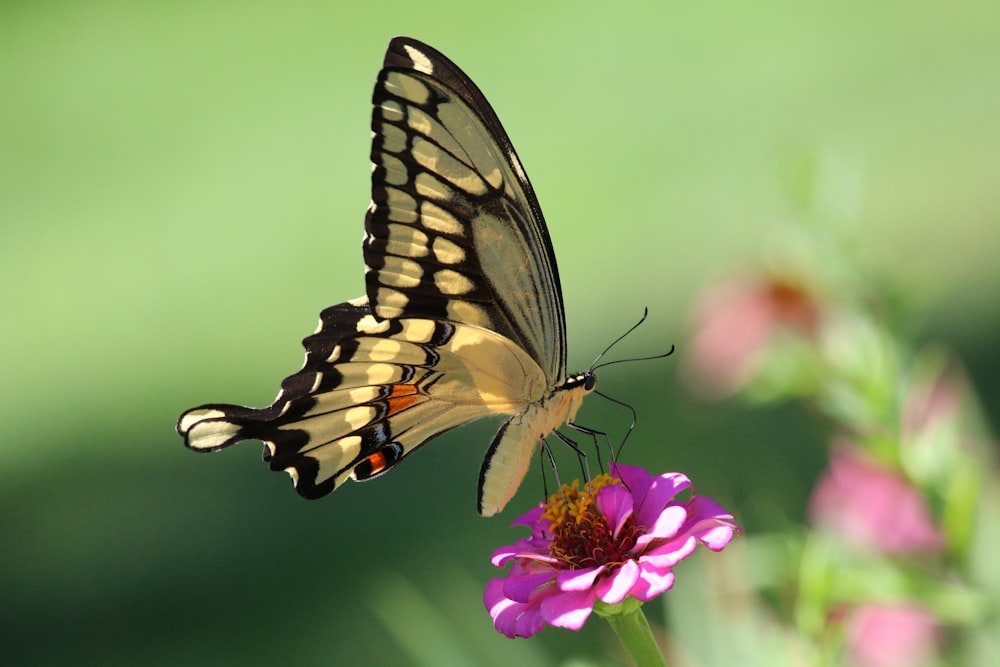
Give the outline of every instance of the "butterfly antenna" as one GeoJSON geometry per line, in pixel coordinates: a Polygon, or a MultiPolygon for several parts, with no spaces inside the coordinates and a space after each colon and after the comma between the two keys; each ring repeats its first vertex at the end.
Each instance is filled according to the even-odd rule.
{"type": "Polygon", "coordinates": [[[658,354],[645,357],[632,358],[609,361],[591,368],[592,371],[615,364],[640,361],[646,361],[665,358],[670,356],[675,352],[675,347],[672,343],[669,350],[663,353],[658,354]]]}
{"type": "Polygon", "coordinates": [[[590,368],[591,372],[600,366],[596,365],[614,346],[630,334],[646,320],[648,315],[648,307],[644,307],[644,312],[640,319],[626,331],[608,345],[595,359],[590,368]]]}
{"type": "Polygon", "coordinates": [[[595,359],[589,370],[593,371],[608,366],[620,363],[638,361],[645,361],[663,358],[670,356],[675,350],[675,346],[671,345],[670,349],[667,352],[646,357],[623,359],[602,363],[598,363],[613,347],[630,334],[646,321],[648,314],[648,308],[644,308],[643,314],[639,320],[604,349],[595,359]]]}

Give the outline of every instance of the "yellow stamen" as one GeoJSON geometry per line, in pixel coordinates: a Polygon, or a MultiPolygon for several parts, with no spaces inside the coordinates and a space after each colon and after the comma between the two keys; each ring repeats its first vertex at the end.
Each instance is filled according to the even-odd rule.
{"type": "Polygon", "coordinates": [[[551,529],[555,530],[568,519],[572,518],[575,523],[579,523],[586,512],[593,504],[595,495],[599,489],[609,485],[621,485],[621,480],[605,473],[594,478],[581,491],[579,480],[574,480],[571,485],[563,485],[560,491],[551,496],[545,506],[545,511],[542,518],[547,519],[552,523],[551,529]]]}

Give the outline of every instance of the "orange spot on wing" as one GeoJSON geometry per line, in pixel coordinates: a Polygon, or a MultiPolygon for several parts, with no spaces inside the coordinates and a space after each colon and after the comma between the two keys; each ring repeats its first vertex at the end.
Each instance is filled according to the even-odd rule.
{"type": "Polygon", "coordinates": [[[401,384],[394,384],[387,400],[389,410],[388,412],[389,416],[396,414],[420,402],[422,398],[419,393],[417,387],[411,384],[401,384]]]}
{"type": "Polygon", "coordinates": [[[387,460],[384,454],[380,452],[373,453],[367,457],[367,461],[371,468],[370,474],[378,473],[386,467],[387,460]]]}

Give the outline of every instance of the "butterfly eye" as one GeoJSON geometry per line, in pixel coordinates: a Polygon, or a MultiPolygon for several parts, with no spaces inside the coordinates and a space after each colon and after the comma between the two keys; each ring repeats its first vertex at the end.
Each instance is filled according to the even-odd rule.
{"type": "Polygon", "coordinates": [[[587,372],[584,376],[584,380],[583,385],[585,390],[589,392],[593,390],[596,385],[597,379],[595,374],[591,372],[587,372]]]}

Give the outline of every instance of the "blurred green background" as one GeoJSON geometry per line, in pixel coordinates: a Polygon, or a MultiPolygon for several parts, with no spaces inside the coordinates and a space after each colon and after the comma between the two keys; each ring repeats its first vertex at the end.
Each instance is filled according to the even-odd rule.
{"type": "MultiPolygon", "coordinates": [[[[549,629],[534,640],[511,642],[495,634],[480,600],[492,549],[519,536],[506,525],[540,497],[537,469],[505,514],[489,522],[474,515],[475,483],[493,424],[474,425],[442,437],[387,477],[310,504],[297,498],[285,477],[268,473],[254,444],[209,457],[186,452],[172,427],[181,410],[210,400],[266,405],[303,357],[298,341],[313,329],[320,309],[362,293],[361,232],[369,194],[370,91],[389,37],[408,33],[448,53],[482,87],[506,126],[535,185],[559,256],[571,344],[571,370],[583,367],[648,306],[651,320],[615,354],[639,356],[686,344],[687,309],[706,282],[754,255],[775,225],[801,214],[795,195],[812,163],[835,164],[844,178],[833,215],[857,224],[858,251],[874,272],[895,282],[925,313],[920,336],[950,342],[965,360],[995,425],[1000,414],[1000,306],[1000,187],[1000,11],[994,2],[687,3],[447,2],[401,3],[54,0],[0,4],[0,272],[3,457],[0,466],[0,623],[4,664],[147,665],[206,664],[554,664],[563,657],[614,652],[612,634],[597,622],[577,634],[549,629]]],[[[685,470],[702,492],[735,509],[747,531],[771,530],[801,518],[809,489],[824,460],[825,432],[793,407],[759,411],[699,403],[676,381],[677,358],[607,369],[601,389],[638,407],[641,420],[625,458],[654,470],[685,470]]],[[[618,434],[628,415],[591,398],[580,421],[618,434]]]]}

